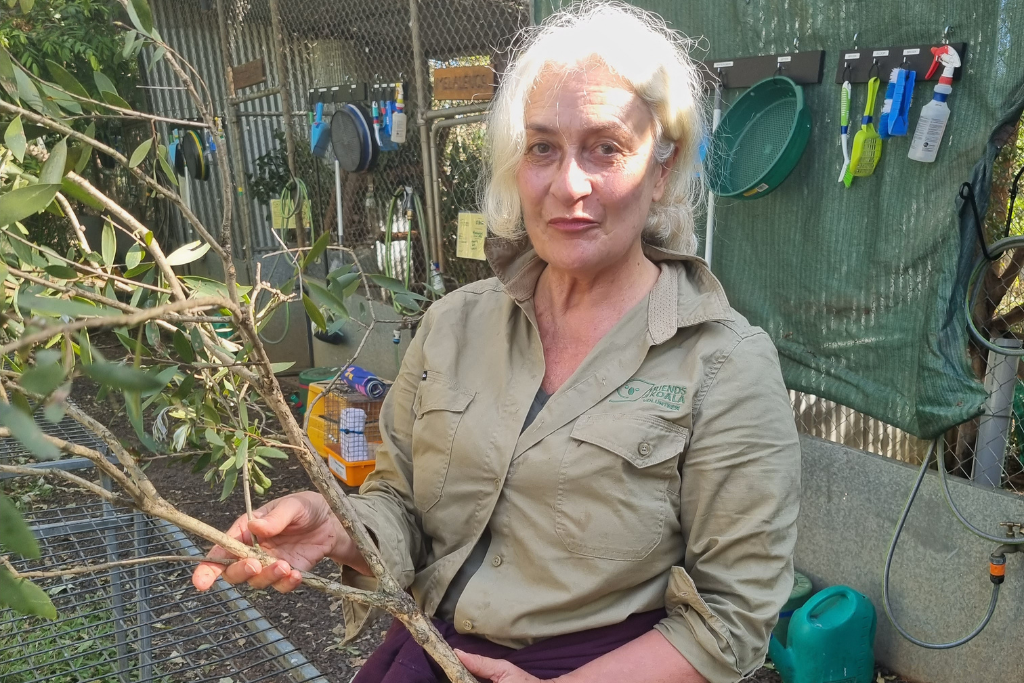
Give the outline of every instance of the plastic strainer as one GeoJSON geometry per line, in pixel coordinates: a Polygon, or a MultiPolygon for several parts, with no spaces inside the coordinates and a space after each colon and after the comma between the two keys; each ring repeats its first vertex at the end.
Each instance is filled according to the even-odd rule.
{"type": "Polygon", "coordinates": [[[801,87],[788,78],[777,75],[755,84],[737,100],[723,117],[713,135],[711,152],[708,156],[708,183],[711,190],[720,197],[755,198],[765,196],[781,184],[797,164],[806,146],[811,130],[810,112],[805,103],[801,87]]]}

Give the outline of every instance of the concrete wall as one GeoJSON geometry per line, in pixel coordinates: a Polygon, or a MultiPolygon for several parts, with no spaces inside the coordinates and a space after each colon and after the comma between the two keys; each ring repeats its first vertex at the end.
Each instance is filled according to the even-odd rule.
{"type": "MultiPolygon", "coordinates": [[[[1024,554],[1007,555],[1006,577],[993,621],[976,639],[959,648],[946,651],[924,650],[906,641],[891,626],[882,608],[882,578],[886,552],[899,516],[918,472],[916,467],[804,435],[803,440],[803,494],[796,559],[796,568],[809,576],[817,589],[833,584],[847,584],[868,596],[877,608],[878,628],[875,644],[875,658],[905,677],[928,683],[992,683],[1024,680],[1024,554]]],[[[970,534],[951,513],[944,500],[937,475],[933,471],[927,477],[911,513],[894,560],[891,588],[895,613],[902,626],[919,639],[933,642],[957,639],[974,629],[988,608],[991,586],[988,576],[988,557],[996,545],[970,534]]],[[[952,496],[967,518],[980,528],[999,535],[1001,521],[1024,522],[1024,496],[983,488],[955,478],[951,483],[952,496]]]]}

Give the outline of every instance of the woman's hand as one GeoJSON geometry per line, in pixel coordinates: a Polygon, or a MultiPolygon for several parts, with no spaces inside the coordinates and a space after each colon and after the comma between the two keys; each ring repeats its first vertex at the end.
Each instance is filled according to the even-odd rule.
{"type": "Polygon", "coordinates": [[[473,675],[493,683],[539,683],[543,680],[533,676],[505,660],[495,659],[469,653],[456,649],[455,652],[463,664],[473,675]]]}
{"type": "MultiPolygon", "coordinates": [[[[351,540],[320,494],[312,492],[302,492],[277,499],[254,511],[251,524],[245,515],[239,517],[227,532],[229,536],[251,546],[254,534],[260,547],[279,560],[266,567],[254,558],[248,558],[229,565],[202,563],[193,572],[192,583],[200,592],[209,589],[220,575],[232,585],[246,581],[254,588],[261,589],[271,586],[282,593],[291,591],[302,582],[300,571],[309,570],[326,556],[341,564],[347,564],[364,573],[370,573],[351,540]]],[[[231,559],[232,555],[219,546],[215,546],[207,556],[211,559],[231,559]]]]}

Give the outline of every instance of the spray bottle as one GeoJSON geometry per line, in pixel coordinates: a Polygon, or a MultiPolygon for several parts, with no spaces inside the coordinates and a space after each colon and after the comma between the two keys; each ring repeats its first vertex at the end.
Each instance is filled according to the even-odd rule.
{"type": "Polygon", "coordinates": [[[407,131],[407,117],[404,111],[404,96],[402,83],[396,84],[396,92],[395,96],[396,100],[395,105],[396,110],[392,117],[391,141],[400,144],[405,143],[407,131]]]}
{"type": "Polygon", "coordinates": [[[952,77],[955,69],[961,66],[961,61],[957,52],[949,44],[931,48],[934,58],[932,65],[926,76],[926,80],[932,77],[940,64],[944,67],[939,82],[935,87],[932,101],[923,107],[908,156],[912,160],[928,163],[934,162],[950,113],[946,100],[952,89],[952,77]]]}

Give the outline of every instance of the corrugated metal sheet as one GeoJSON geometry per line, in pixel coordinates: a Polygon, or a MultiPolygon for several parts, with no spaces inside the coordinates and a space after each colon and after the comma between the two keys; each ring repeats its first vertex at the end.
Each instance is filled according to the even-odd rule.
{"type": "MultiPolygon", "coordinates": [[[[204,9],[199,0],[151,0],[155,24],[166,42],[194,67],[208,88],[218,116],[225,117],[227,113],[225,75],[215,3],[209,2],[211,9],[204,9]]],[[[231,26],[233,45],[232,61],[235,65],[263,58],[268,82],[258,87],[275,87],[277,83],[275,54],[266,0],[250,3],[246,17],[231,26]]],[[[283,130],[280,96],[274,96],[241,104],[243,159],[246,173],[253,173],[255,160],[277,147],[273,135],[283,130]]],[[[151,111],[165,116],[186,119],[197,118],[198,113],[172,70],[162,59],[151,68],[142,69],[151,111]]],[[[219,184],[212,180],[205,182],[192,180],[190,184],[192,206],[196,214],[209,229],[216,230],[221,220],[222,197],[219,184]]],[[[296,58],[295,50],[287,50],[294,111],[305,110],[305,95],[311,81],[308,60],[296,58]]],[[[250,211],[253,222],[253,250],[258,252],[276,249],[265,207],[251,200],[250,211]]],[[[236,209],[233,225],[233,240],[236,256],[241,256],[241,228],[236,209]]],[[[299,136],[305,131],[305,119],[298,117],[295,123],[299,136]]],[[[161,132],[165,140],[170,139],[170,128],[166,124],[161,132]]],[[[187,225],[177,217],[179,228],[189,235],[187,225]]]]}

